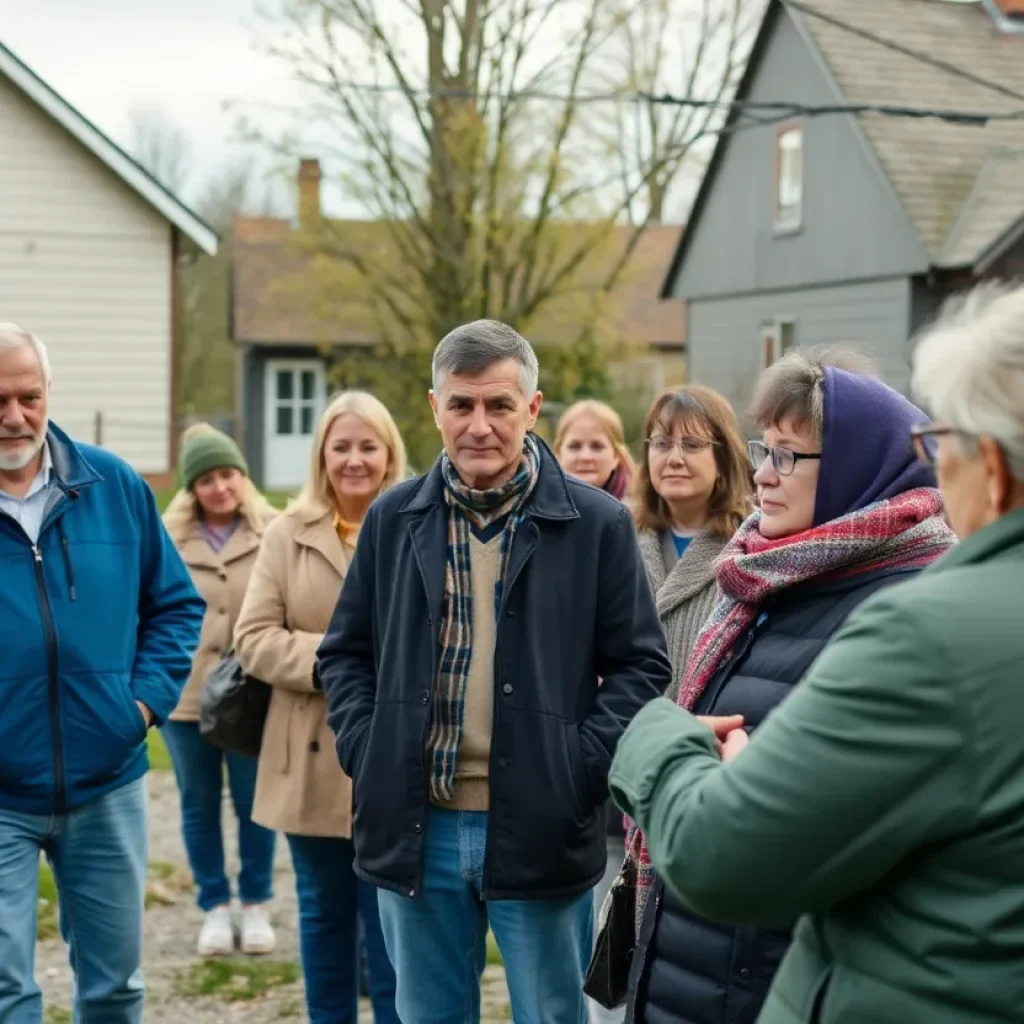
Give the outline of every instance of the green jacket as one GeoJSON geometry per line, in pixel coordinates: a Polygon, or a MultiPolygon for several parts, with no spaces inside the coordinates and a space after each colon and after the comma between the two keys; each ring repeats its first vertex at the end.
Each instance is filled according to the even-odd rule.
{"type": "Polygon", "coordinates": [[[663,698],[645,707],[621,739],[609,779],[615,800],[643,827],[656,869],[686,906],[698,914],[725,922],[767,926],[801,918],[758,1024],[981,1024],[1024,1020],[1024,511],[1018,511],[969,538],[920,575],[865,602],[838,633],[788,700],[766,720],[749,745],[730,765],[720,765],[710,733],[690,715],[663,698]]]}

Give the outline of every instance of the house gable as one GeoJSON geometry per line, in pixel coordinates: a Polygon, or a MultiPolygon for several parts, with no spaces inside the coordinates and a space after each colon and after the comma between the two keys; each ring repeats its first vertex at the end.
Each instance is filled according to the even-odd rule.
{"type": "MultiPolygon", "coordinates": [[[[803,118],[803,205],[801,229],[785,234],[775,231],[775,178],[778,125],[746,126],[722,135],[692,211],[688,229],[665,284],[664,294],[687,299],[734,295],[907,275],[927,269],[927,254],[866,141],[857,120],[849,115],[803,118]]],[[[741,99],[815,106],[846,102],[800,20],[801,16],[776,0],[771,1],[737,96],[741,99]]],[[[731,126],[747,119],[734,110],[730,115],[731,126]]]]}
{"type": "MultiPolygon", "coordinates": [[[[50,121],[55,129],[59,126],[124,185],[204,252],[211,255],[217,252],[218,238],[216,233],[109,138],[41,79],[9,50],[0,43],[0,83],[18,93],[50,121]]],[[[9,141],[3,138],[3,148],[7,148],[9,141]]]]}

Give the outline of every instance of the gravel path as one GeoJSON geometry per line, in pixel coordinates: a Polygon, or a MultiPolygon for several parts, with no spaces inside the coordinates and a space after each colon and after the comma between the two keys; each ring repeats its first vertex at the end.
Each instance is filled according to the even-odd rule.
{"type": "MultiPolygon", "coordinates": [[[[250,1024],[306,1019],[297,942],[297,914],[293,875],[285,841],[278,841],[273,914],[279,945],[270,962],[240,957],[235,960],[203,963],[194,952],[202,916],[194,904],[191,881],[179,831],[179,804],[173,776],[165,772],[149,773],[150,812],[150,875],[145,926],[145,972],[147,987],[146,1024],[180,1024],[185,1014],[189,1024],[217,1024],[240,1021],[250,1024]]],[[[38,943],[36,973],[44,995],[46,1024],[65,1024],[70,1021],[71,976],[63,943],[57,938],[38,943]]],[[[510,1020],[503,972],[490,966],[484,980],[484,1023],[489,1024],[510,1020]]],[[[363,1007],[359,1021],[373,1021],[368,1006],[363,1007]]],[[[231,863],[235,863],[234,836],[228,838],[231,863]]]]}

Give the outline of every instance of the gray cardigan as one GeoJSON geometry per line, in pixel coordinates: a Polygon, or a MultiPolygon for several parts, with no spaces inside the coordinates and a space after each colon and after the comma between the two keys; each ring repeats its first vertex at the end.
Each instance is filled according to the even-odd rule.
{"type": "Polygon", "coordinates": [[[646,570],[656,601],[657,610],[665,635],[673,672],[673,681],[666,695],[675,699],[686,672],[687,662],[700,631],[713,608],[718,594],[714,576],[714,562],[728,542],[705,530],[694,537],[681,558],[677,556],[674,541],[669,532],[644,530],[638,536],[646,570]]]}

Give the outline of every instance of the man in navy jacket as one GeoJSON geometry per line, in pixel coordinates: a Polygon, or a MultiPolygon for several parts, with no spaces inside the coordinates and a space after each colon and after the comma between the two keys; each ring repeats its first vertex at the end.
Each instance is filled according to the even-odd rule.
{"type": "Polygon", "coordinates": [[[465,1022],[478,1017],[488,922],[502,951],[516,1022],[582,1022],[587,1018],[581,980],[591,952],[591,890],[604,873],[606,777],[618,739],[639,708],[666,689],[671,671],[630,515],[613,497],[563,474],[547,446],[531,432],[541,404],[536,356],[524,338],[500,322],[479,321],[451,332],[434,351],[432,404],[445,451],[427,476],[400,484],[376,500],[365,519],[339,603],[319,652],[319,672],[342,766],[353,779],[356,872],[379,887],[384,937],[397,974],[397,1010],[404,1024],[465,1022]]]}
{"type": "Polygon", "coordinates": [[[153,496],[143,479],[114,454],[75,443],[48,420],[49,360],[38,338],[9,323],[0,326],[0,877],[0,1020],[22,1023],[42,1020],[41,996],[32,976],[40,851],[46,852],[58,884],[61,925],[76,976],[76,1019],[132,1024],[142,1021],[143,988],[140,970],[148,834],[144,774],[148,768],[145,735],[171,713],[188,676],[205,608],[159,518],[153,496]]]}

